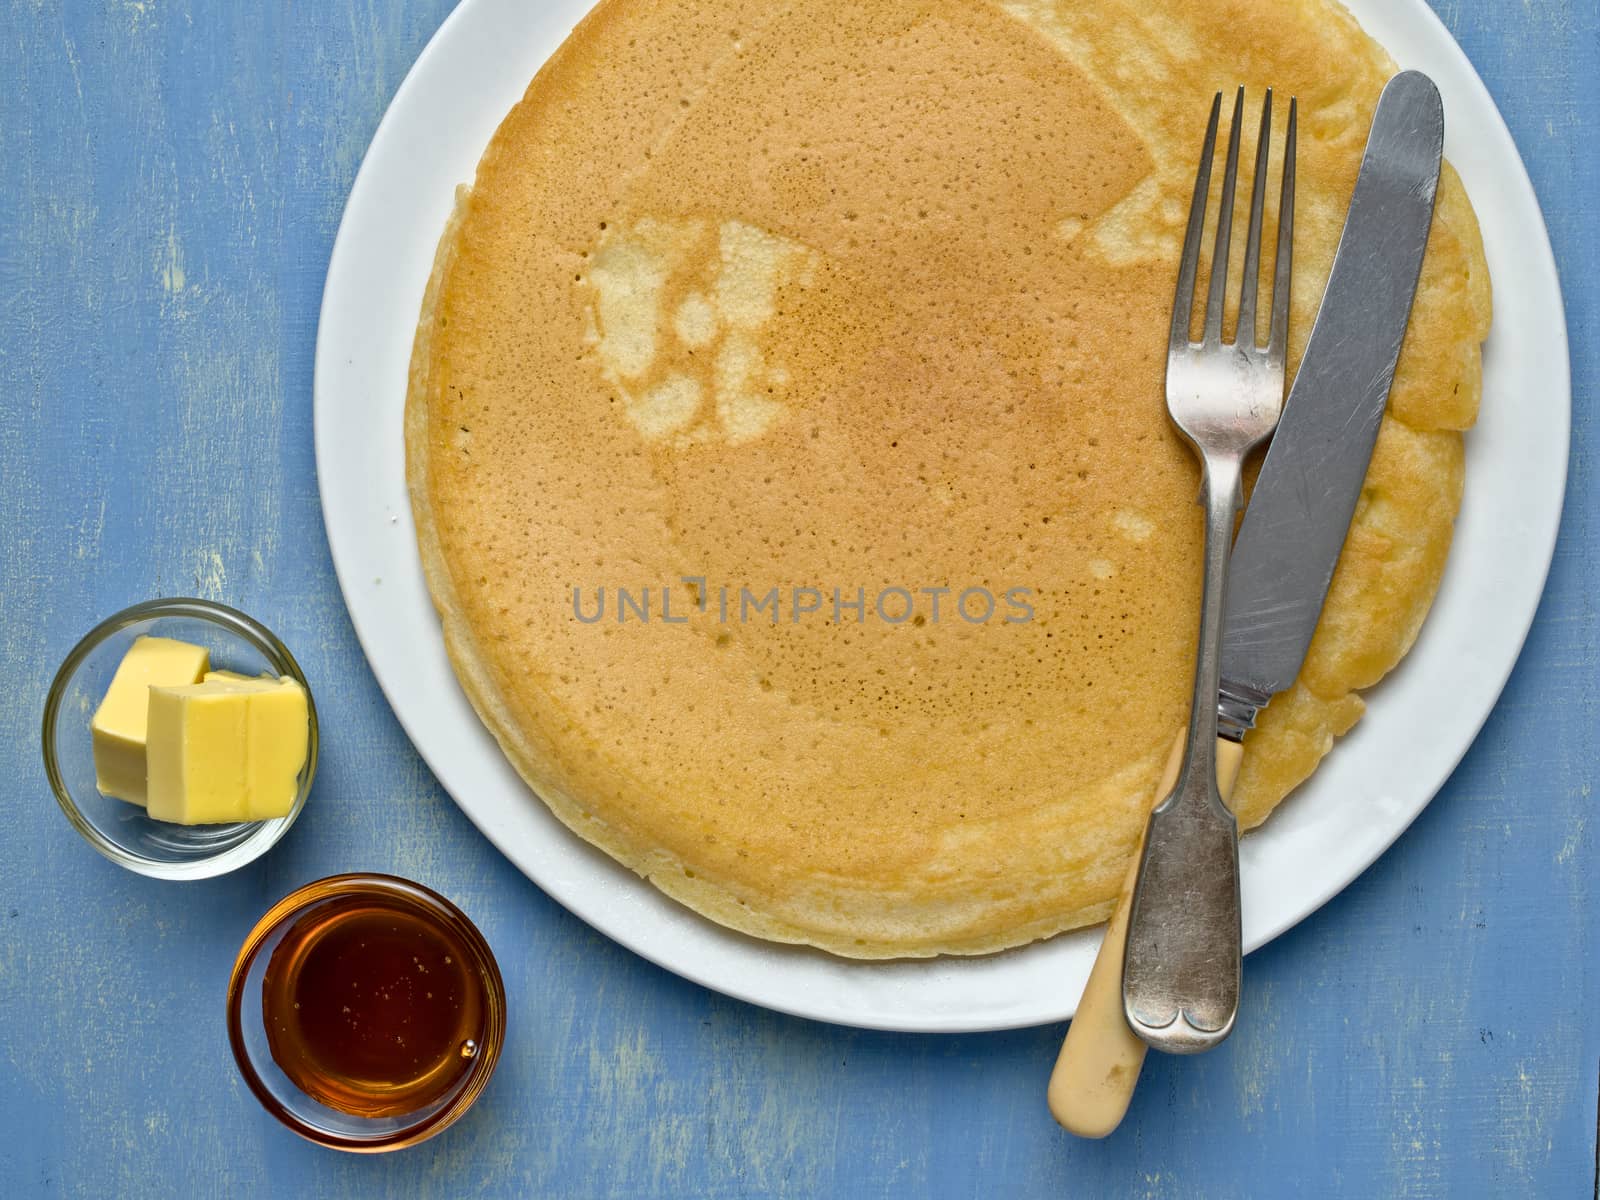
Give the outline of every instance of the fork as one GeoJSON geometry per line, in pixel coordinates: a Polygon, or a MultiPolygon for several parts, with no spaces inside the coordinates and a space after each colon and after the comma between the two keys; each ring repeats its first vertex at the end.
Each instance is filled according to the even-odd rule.
{"type": "MultiPolygon", "coordinates": [[[[1173,789],[1150,814],[1129,914],[1122,982],[1123,1007],[1129,1026],[1147,1045],[1177,1054],[1209,1050],[1230,1035],[1237,1015],[1242,954],[1237,821],[1218,790],[1216,747],[1219,667],[1228,564],[1240,500],[1244,457],[1274,431],[1283,407],[1291,264],[1292,204],[1281,204],[1267,344],[1257,343],[1257,293],[1271,114],[1271,91],[1263,102],[1235,339],[1224,343],[1223,328],[1244,93],[1240,86],[1234,103],[1201,339],[1193,342],[1189,331],[1223,94],[1214,97],[1190,208],[1171,319],[1165,389],[1169,415],[1201,461],[1205,530],[1204,578],[1193,696],[1181,763],[1173,789]]],[[[1292,196],[1295,106],[1291,103],[1281,195],[1292,196]]]]}

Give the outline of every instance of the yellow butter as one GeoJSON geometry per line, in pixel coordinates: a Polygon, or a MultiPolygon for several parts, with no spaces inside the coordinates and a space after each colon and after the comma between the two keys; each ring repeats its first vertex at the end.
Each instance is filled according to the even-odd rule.
{"type": "Polygon", "coordinates": [[[193,685],[209,670],[208,649],[170,638],[144,636],[136,639],[119,664],[106,694],[90,722],[97,789],[106,795],[141,805],[146,804],[146,748],[149,690],[151,686],[193,685]]]}
{"type": "MultiPolygon", "coordinates": [[[[206,671],[201,682],[226,682],[277,685],[281,682],[279,678],[269,675],[259,675],[253,676],[225,669],[215,669],[206,671]]],[[[283,681],[288,681],[288,677],[283,677],[283,681]]]]}
{"type": "Polygon", "coordinates": [[[150,689],[149,738],[149,812],[152,817],[181,824],[196,824],[259,820],[285,816],[292,808],[308,749],[308,708],[304,689],[292,679],[228,677],[216,671],[200,684],[150,689]]]}
{"type": "Polygon", "coordinates": [[[308,705],[305,690],[293,680],[285,678],[252,693],[248,703],[247,732],[250,773],[248,806],[252,820],[263,820],[288,815],[298,790],[299,777],[307,759],[309,736],[308,705]]]}

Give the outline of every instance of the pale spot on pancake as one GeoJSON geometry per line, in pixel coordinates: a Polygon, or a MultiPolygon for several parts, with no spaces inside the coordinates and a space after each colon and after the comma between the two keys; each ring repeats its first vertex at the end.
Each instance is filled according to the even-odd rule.
{"type": "Polygon", "coordinates": [[[628,416],[647,439],[653,440],[682,429],[692,422],[701,403],[702,389],[698,381],[682,374],[673,374],[651,388],[638,400],[629,405],[628,416]]]}
{"type": "Polygon", "coordinates": [[[733,396],[744,390],[750,379],[761,367],[761,351],[747,334],[733,333],[728,336],[718,354],[716,362],[716,387],[720,402],[723,398],[733,396]]]}
{"type": "Polygon", "coordinates": [[[1122,536],[1133,542],[1146,542],[1155,531],[1154,523],[1145,515],[1135,510],[1124,508],[1116,511],[1112,518],[1112,524],[1122,536]]]}
{"type": "Polygon", "coordinates": [[[681,303],[674,319],[674,329],[680,342],[690,348],[697,349],[709,344],[717,336],[717,312],[703,294],[694,291],[681,303]]]}
{"type": "Polygon", "coordinates": [[[1086,225],[1085,220],[1079,217],[1067,217],[1058,223],[1055,230],[1056,236],[1062,240],[1070,242],[1080,234],[1086,225]]]}
{"type": "Polygon", "coordinates": [[[735,443],[752,439],[763,435],[782,413],[783,405],[751,393],[741,393],[736,395],[719,399],[718,412],[729,441],[735,443]]]}
{"type": "Polygon", "coordinates": [[[752,389],[751,381],[763,372],[761,350],[747,333],[730,333],[716,357],[717,416],[724,432],[730,442],[746,441],[764,434],[782,412],[782,405],[752,389]]]}
{"type": "Polygon", "coordinates": [[[1179,239],[1184,213],[1181,205],[1160,179],[1153,177],[1143,181],[1130,192],[1126,199],[1109,210],[1095,225],[1092,232],[1094,247],[1109,264],[1124,266],[1162,258],[1179,239]]]}
{"type": "Polygon", "coordinates": [[[659,441],[673,434],[679,447],[720,439],[737,444],[766,434],[785,411],[779,395],[792,381],[784,365],[770,363],[761,338],[777,314],[780,290],[789,284],[809,285],[820,255],[805,245],[736,219],[722,221],[713,240],[705,222],[645,217],[629,226],[611,226],[594,253],[588,275],[575,281],[590,292],[589,320],[598,348],[598,363],[609,387],[620,395],[627,418],[648,441],[659,441]],[[694,355],[721,339],[715,356],[694,355]],[[717,399],[709,414],[702,411],[708,393],[717,399]]]}
{"type": "Polygon", "coordinates": [[[623,378],[639,377],[648,369],[656,353],[656,332],[662,291],[669,271],[665,258],[637,239],[620,237],[601,246],[588,275],[597,296],[597,324],[600,334],[600,357],[609,371],[623,378]]]}
{"type": "Polygon", "coordinates": [[[1101,558],[1091,559],[1088,565],[1091,575],[1098,580],[1109,580],[1118,573],[1115,564],[1108,560],[1101,558]]]}
{"type": "Polygon", "coordinates": [[[774,316],[776,290],[783,274],[809,254],[803,246],[739,221],[729,221],[722,225],[720,233],[721,268],[716,287],[716,307],[724,323],[733,328],[756,331],[774,316]]]}

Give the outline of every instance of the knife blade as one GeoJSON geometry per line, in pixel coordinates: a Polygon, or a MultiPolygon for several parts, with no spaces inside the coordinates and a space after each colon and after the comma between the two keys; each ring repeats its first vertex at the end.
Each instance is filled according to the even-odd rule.
{"type": "MultiPolygon", "coordinates": [[[[1219,789],[1228,798],[1239,762],[1239,740],[1271,697],[1293,685],[1305,658],[1363,485],[1400,352],[1429,234],[1442,157],[1443,113],[1438,90],[1427,76],[1411,70],[1395,76],[1381,93],[1344,228],[1318,314],[1233,548],[1225,617],[1219,701],[1219,755],[1219,789]]],[[[1080,1136],[1103,1137],[1116,1128],[1127,1108],[1147,1048],[1124,1019],[1120,995],[1128,902],[1138,861],[1136,857],[1049,1083],[1048,1104],[1059,1123],[1080,1136]]],[[[1156,795],[1164,796],[1176,778],[1181,738],[1156,795]]]]}
{"type": "Polygon", "coordinates": [[[1406,330],[1431,224],[1442,158],[1444,112],[1437,88],[1426,75],[1411,70],[1393,77],[1381,95],[1324,296],[1233,549],[1225,608],[1219,711],[1225,734],[1237,741],[1271,697],[1294,684],[1309,647],[1364,481],[1406,330]]]}

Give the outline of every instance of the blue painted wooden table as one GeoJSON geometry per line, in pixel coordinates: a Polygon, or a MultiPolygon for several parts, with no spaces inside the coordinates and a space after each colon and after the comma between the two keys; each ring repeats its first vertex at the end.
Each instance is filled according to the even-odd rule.
{"type": "Polygon", "coordinates": [[[7,785],[0,842],[0,1196],[87,1195],[1021,1196],[1575,1196],[1593,1194],[1600,1040],[1594,782],[1600,533],[1594,482],[1600,101],[1600,20],[1594,0],[1435,1],[1504,109],[1543,200],[1567,287],[1578,410],[1568,509],[1541,617],[1499,709],[1445,790],[1406,836],[1343,896],[1247,962],[1247,1008],[1238,1035],[1204,1060],[1153,1059],[1125,1127],[1108,1143],[1073,1142],[1051,1123],[1041,1097],[1061,1028],[964,1037],[893,1036],[825,1027],[753,1009],[677,979],[597,936],[515,872],[457,811],[413,753],[368,672],[341,603],[322,530],[311,455],[311,366],[322,277],[344,200],[376,121],[450,0],[325,0],[304,4],[9,0],[0,16],[0,768],[7,785]],[[331,729],[313,803],[282,846],[247,871],[204,884],[166,885],[131,876],[90,852],[55,811],[38,761],[36,724],[57,661],[89,624],[133,600],[186,592],[227,600],[267,620],[299,654],[331,729]],[[344,869],[385,869],[421,879],[462,903],[497,948],[515,1004],[508,1051],[484,1100],[459,1126],[417,1150],[375,1158],[344,1156],[297,1141],[262,1112],[234,1074],[220,1016],[228,965],[245,932],[270,902],[307,880],[344,869]]]}

